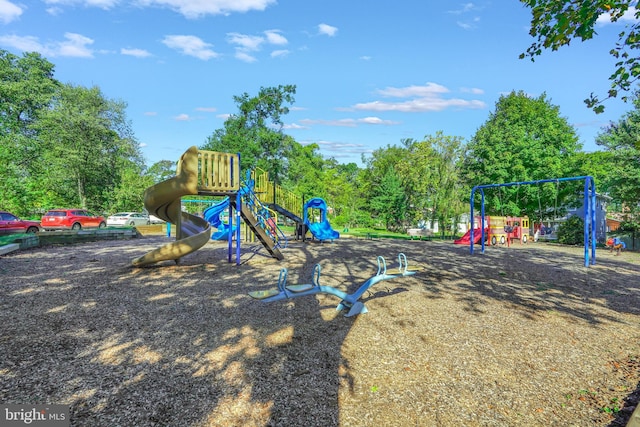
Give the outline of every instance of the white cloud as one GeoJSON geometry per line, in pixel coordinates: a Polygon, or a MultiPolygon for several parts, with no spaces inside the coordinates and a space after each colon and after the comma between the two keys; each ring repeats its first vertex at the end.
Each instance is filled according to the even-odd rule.
{"type": "Polygon", "coordinates": [[[43,45],[41,45],[37,37],[29,36],[22,36],[9,35],[5,36],[0,36],[0,45],[14,48],[20,50],[24,52],[31,51],[35,51],[39,52],[44,55],[48,56],[49,52],[45,48],[43,45]]]}
{"type": "Polygon", "coordinates": [[[318,25],[318,30],[321,35],[326,35],[332,37],[336,35],[338,31],[338,28],[331,26],[327,24],[322,23],[318,25]]]}
{"type": "Polygon", "coordinates": [[[328,153],[333,157],[340,158],[345,158],[352,159],[354,154],[360,155],[365,154],[370,154],[374,151],[369,147],[363,144],[348,143],[333,141],[320,140],[318,141],[302,141],[301,144],[305,146],[314,143],[318,145],[322,150],[328,153]]]}
{"type": "MultiPolygon", "coordinates": [[[[457,98],[446,99],[443,95],[449,93],[449,89],[436,83],[429,82],[425,85],[421,86],[416,85],[398,88],[394,87],[389,87],[377,91],[377,93],[385,97],[402,98],[410,98],[405,100],[395,102],[375,101],[360,103],[353,105],[350,110],[384,112],[392,111],[401,112],[417,112],[440,111],[449,108],[476,109],[486,108],[486,104],[482,101],[478,100],[468,100],[457,98]]],[[[479,89],[466,90],[470,91],[474,94],[480,94],[483,92],[479,89]]]]}
{"type": "Polygon", "coordinates": [[[93,40],[85,36],[74,33],[66,33],[65,35],[66,41],[63,41],[58,44],[59,50],[59,56],[72,57],[92,57],[93,55],[91,50],[86,46],[93,44],[93,40]]]}
{"type": "Polygon", "coordinates": [[[197,106],[196,111],[212,113],[217,111],[218,110],[214,107],[198,107],[197,106]]]}
{"type": "Polygon", "coordinates": [[[317,125],[331,126],[340,127],[356,127],[360,124],[383,125],[396,125],[399,123],[392,121],[388,120],[384,120],[377,117],[368,117],[364,118],[356,119],[351,118],[334,120],[325,120],[303,119],[298,122],[306,126],[317,125]]]}
{"type": "Polygon", "coordinates": [[[151,111],[147,112],[142,113],[146,116],[151,116],[149,117],[156,116],[157,116],[157,112],[154,112],[151,111]]]}
{"type": "Polygon", "coordinates": [[[176,116],[175,115],[174,120],[179,121],[188,121],[192,120],[190,116],[187,114],[183,113],[176,116]]]}
{"type": "Polygon", "coordinates": [[[449,89],[441,85],[427,81],[427,84],[423,86],[419,86],[415,85],[401,88],[389,87],[376,91],[381,95],[389,97],[398,97],[402,98],[419,96],[424,97],[434,96],[435,94],[448,93],[449,89]]]}
{"type": "Polygon", "coordinates": [[[266,35],[267,42],[270,44],[277,45],[284,45],[288,44],[288,40],[281,34],[281,31],[277,30],[268,30],[263,33],[266,35]]]}
{"type": "Polygon", "coordinates": [[[15,4],[9,1],[5,0],[0,0],[0,19],[3,23],[7,24],[19,18],[23,14],[23,9],[15,4]]]}
{"type": "Polygon", "coordinates": [[[45,0],[44,2],[51,5],[70,6],[78,6],[76,5],[87,7],[96,7],[107,10],[110,9],[120,3],[120,0],[45,0]]]}
{"type": "Polygon", "coordinates": [[[149,52],[143,49],[130,48],[122,48],[119,52],[123,55],[132,56],[140,58],[144,58],[152,56],[149,52]]]}
{"type": "Polygon", "coordinates": [[[358,58],[361,60],[365,61],[369,61],[373,58],[370,56],[365,55],[358,58]]]}
{"type": "Polygon", "coordinates": [[[144,6],[152,6],[165,7],[175,11],[183,15],[188,18],[199,18],[208,15],[228,15],[232,13],[242,13],[252,11],[262,11],[272,4],[276,4],[276,0],[139,0],[136,4],[144,6]]]}
{"type": "Polygon", "coordinates": [[[165,37],[161,42],[170,48],[178,51],[186,55],[195,57],[199,59],[206,60],[217,57],[220,55],[211,49],[212,45],[195,36],[183,35],[170,35],[165,37]]]}
{"type": "Polygon", "coordinates": [[[464,88],[460,88],[460,91],[464,93],[468,93],[475,94],[479,95],[484,94],[484,90],[477,88],[468,88],[462,87],[464,88]]]}
{"type": "Polygon", "coordinates": [[[479,8],[473,3],[469,2],[467,3],[461,4],[460,8],[458,9],[452,10],[448,10],[447,13],[454,14],[458,15],[461,14],[467,13],[475,10],[479,8]]]}
{"type": "Polygon", "coordinates": [[[235,54],[235,58],[244,62],[251,63],[258,61],[255,57],[242,50],[237,50],[235,54]]]}
{"type": "Polygon", "coordinates": [[[283,125],[283,129],[295,129],[293,130],[300,129],[308,129],[308,127],[302,126],[295,123],[290,123],[292,124],[285,124],[283,125]]]}
{"type": "Polygon", "coordinates": [[[291,52],[288,50],[273,50],[270,55],[272,58],[276,58],[288,56],[288,54],[291,52]]]}
{"type": "Polygon", "coordinates": [[[50,7],[45,9],[47,13],[53,16],[57,16],[63,13],[63,9],[59,7],[50,7]]]}
{"type": "MultiPolygon", "coordinates": [[[[629,23],[627,22],[637,22],[636,14],[638,11],[635,6],[630,6],[625,12],[622,17],[617,20],[617,22],[629,23]]],[[[601,25],[612,24],[610,13],[603,13],[597,18],[596,23],[601,25]]]]}
{"type": "Polygon", "coordinates": [[[89,58],[93,57],[93,51],[86,46],[93,44],[93,40],[80,34],[72,33],[65,33],[65,41],[54,42],[46,44],[42,44],[37,37],[29,36],[17,36],[13,35],[0,37],[0,45],[8,46],[25,52],[30,51],[36,51],[47,57],[74,57],[89,58]]]}
{"type": "Polygon", "coordinates": [[[259,50],[261,45],[266,40],[262,37],[258,36],[253,36],[237,33],[227,33],[227,41],[231,44],[237,45],[241,49],[249,51],[255,51],[259,50]]]}
{"type": "Polygon", "coordinates": [[[387,102],[375,101],[364,103],[360,103],[353,106],[354,110],[361,110],[381,112],[393,111],[402,112],[416,112],[441,111],[451,107],[470,109],[478,109],[485,108],[486,104],[482,101],[476,100],[451,99],[433,98],[418,98],[412,100],[400,102],[387,102]]]}

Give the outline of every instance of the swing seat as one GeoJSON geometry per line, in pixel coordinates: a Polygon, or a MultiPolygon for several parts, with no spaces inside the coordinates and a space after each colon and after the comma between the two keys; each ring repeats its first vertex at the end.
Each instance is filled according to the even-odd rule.
{"type": "Polygon", "coordinates": [[[269,290],[259,291],[255,291],[249,292],[249,296],[250,296],[255,299],[259,299],[259,300],[268,298],[279,294],[280,292],[279,290],[275,289],[271,289],[269,290]]]}
{"type": "Polygon", "coordinates": [[[297,285],[290,285],[286,286],[286,289],[292,292],[297,293],[304,292],[313,289],[314,286],[310,284],[301,284],[297,285]]]}

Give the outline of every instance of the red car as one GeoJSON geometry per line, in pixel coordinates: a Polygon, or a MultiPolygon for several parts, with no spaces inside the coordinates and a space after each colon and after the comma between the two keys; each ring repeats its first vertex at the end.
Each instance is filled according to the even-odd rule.
{"type": "Polygon", "coordinates": [[[102,216],[96,215],[84,209],[54,209],[49,211],[42,217],[40,225],[45,230],[79,230],[83,228],[102,228],[106,227],[106,219],[102,216]]]}
{"type": "Polygon", "coordinates": [[[36,233],[40,231],[40,223],[36,221],[23,220],[8,212],[4,211],[0,211],[0,235],[20,233],[36,233]]]}

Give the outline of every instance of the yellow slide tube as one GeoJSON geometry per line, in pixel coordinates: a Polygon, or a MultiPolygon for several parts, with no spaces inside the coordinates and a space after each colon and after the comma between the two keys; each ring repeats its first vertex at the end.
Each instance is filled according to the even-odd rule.
{"type": "Polygon", "coordinates": [[[144,195],[144,204],[149,213],[168,222],[176,225],[177,234],[176,240],[133,260],[133,265],[139,267],[167,260],[178,260],[182,257],[201,248],[209,241],[212,230],[210,225],[205,219],[181,211],[181,196],[198,195],[198,147],[192,146],[182,155],[178,164],[176,176],[148,188],[144,195]]]}

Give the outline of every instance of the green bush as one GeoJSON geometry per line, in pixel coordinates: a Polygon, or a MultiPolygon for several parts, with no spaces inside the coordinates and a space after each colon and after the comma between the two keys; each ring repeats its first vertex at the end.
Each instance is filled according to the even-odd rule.
{"type": "Polygon", "coordinates": [[[584,244],[584,221],[579,217],[574,215],[570,217],[563,223],[559,226],[558,233],[558,242],[562,244],[573,245],[580,245],[584,244]]]}

